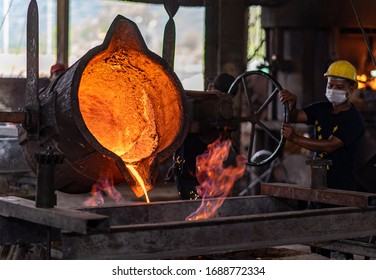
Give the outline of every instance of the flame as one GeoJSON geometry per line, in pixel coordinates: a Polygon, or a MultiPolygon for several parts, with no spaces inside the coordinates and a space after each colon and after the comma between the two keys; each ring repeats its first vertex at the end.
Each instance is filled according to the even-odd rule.
{"type": "Polygon", "coordinates": [[[101,178],[93,185],[91,192],[91,197],[84,201],[83,204],[85,206],[97,206],[103,204],[104,204],[104,194],[118,203],[120,203],[122,196],[119,191],[118,192],[114,186],[112,176],[108,174],[103,174],[101,178]]]}
{"type": "Polygon", "coordinates": [[[359,89],[364,88],[366,87],[366,83],[368,79],[366,74],[360,74],[362,75],[357,75],[358,85],[358,87],[359,89]]]}
{"type": "Polygon", "coordinates": [[[358,88],[361,89],[367,88],[367,87],[371,89],[372,90],[376,91],[376,79],[374,78],[369,79],[366,74],[360,74],[362,75],[357,75],[358,84],[358,88]]]}
{"type": "Polygon", "coordinates": [[[375,91],[376,89],[376,79],[373,78],[368,84],[367,82],[367,84],[371,89],[375,91]]]}
{"type": "Polygon", "coordinates": [[[232,166],[224,167],[224,162],[228,157],[231,146],[231,140],[226,140],[217,139],[213,143],[208,145],[208,149],[204,154],[200,155],[196,158],[196,175],[197,179],[200,184],[197,188],[198,194],[203,198],[200,207],[193,213],[188,216],[185,220],[198,220],[212,217],[215,213],[217,209],[221,206],[231,190],[235,181],[243,176],[245,168],[245,158],[242,156],[236,156],[236,166],[232,166]]]}

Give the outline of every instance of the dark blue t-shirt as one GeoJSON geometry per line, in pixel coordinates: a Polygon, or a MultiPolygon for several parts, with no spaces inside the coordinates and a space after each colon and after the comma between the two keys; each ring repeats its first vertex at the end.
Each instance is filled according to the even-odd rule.
{"type": "Polygon", "coordinates": [[[332,113],[333,107],[331,103],[323,101],[309,105],[303,109],[308,116],[307,124],[315,127],[314,134],[314,139],[327,139],[332,135],[341,140],[344,144],[344,146],[329,154],[325,153],[315,153],[315,157],[320,157],[331,160],[333,164],[328,168],[327,183],[329,188],[358,191],[354,173],[354,164],[357,154],[358,147],[364,132],[364,123],[362,117],[353,104],[349,110],[348,110],[335,114],[332,113]]]}

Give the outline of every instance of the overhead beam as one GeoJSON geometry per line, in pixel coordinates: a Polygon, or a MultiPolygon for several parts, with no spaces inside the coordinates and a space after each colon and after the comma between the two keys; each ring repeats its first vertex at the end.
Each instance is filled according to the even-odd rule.
{"type": "MultiPolygon", "coordinates": [[[[248,6],[254,5],[269,6],[273,6],[282,4],[289,1],[290,0],[232,0],[234,3],[239,2],[245,3],[248,6]]],[[[220,2],[217,0],[180,0],[181,7],[182,6],[203,6],[210,5],[214,2],[220,2]]],[[[133,2],[152,4],[163,4],[165,0],[122,0],[120,1],[133,2]]]]}

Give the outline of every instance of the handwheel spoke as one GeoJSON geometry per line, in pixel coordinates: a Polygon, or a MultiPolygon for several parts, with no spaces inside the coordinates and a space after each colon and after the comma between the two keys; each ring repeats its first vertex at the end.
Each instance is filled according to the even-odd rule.
{"type": "Polygon", "coordinates": [[[280,90],[277,87],[268,97],[267,99],[261,106],[257,111],[256,114],[258,114],[262,112],[269,104],[273,99],[275,94],[280,90]]]}
{"type": "MultiPolygon", "coordinates": [[[[279,99],[275,97],[282,88],[280,84],[267,73],[260,71],[248,71],[238,76],[232,84],[231,88],[236,86],[243,87],[239,91],[244,93],[248,107],[247,115],[240,111],[239,120],[241,122],[249,122],[251,126],[249,133],[249,139],[247,161],[247,165],[254,166],[260,166],[270,162],[280,153],[285,143],[285,139],[282,135],[278,140],[278,135],[274,130],[267,126],[267,121],[276,121],[280,119],[272,114],[267,114],[266,118],[273,118],[271,119],[264,119],[263,111],[271,109],[278,109],[274,107],[280,104],[274,104],[274,102],[279,99]],[[270,150],[271,156],[261,160],[252,160],[256,153],[256,148],[270,150]],[[269,141],[258,141],[256,144],[257,138],[260,135],[256,129],[261,131],[273,140],[269,141]],[[266,97],[266,101],[261,104],[261,106],[256,105],[260,100],[260,98],[266,97]],[[263,88],[260,86],[266,86],[265,90],[266,90],[265,94],[260,92],[263,88]],[[274,140],[278,144],[274,146],[274,140]],[[271,92],[267,95],[270,90],[271,92]]],[[[284,122],[287,122],[289,116],[289,112],[287,104],[283,104],[285,112],[284,117],[284,122]]]]}
{"type": "Polygon", "coordinates": [[[246,81],[246,80],[243,76],[241,80],[242,83],[244,94],[246,98],[246,99],[250,112],[253,112],[252,103],[249,97],[248,91],[248,87],[246,81]]]}
{"type": "Polygon", "coordinates": [[[276,138],[270,129],[263,123],[259,120],[258,119],[257,123],[270,137],[278,143],[279,143],[280,139],[276,138]]]}
{"type": "Polygon", "coordinates": [[[255,135],[256,126],[255,128],[256,124],[255,123],[251,123],[251,126],[250,137],[248,151],[248,156],[247,158],[250,163],[252,155],[254,141],[255,139],[255,137],[256,133],[255,135]]]}

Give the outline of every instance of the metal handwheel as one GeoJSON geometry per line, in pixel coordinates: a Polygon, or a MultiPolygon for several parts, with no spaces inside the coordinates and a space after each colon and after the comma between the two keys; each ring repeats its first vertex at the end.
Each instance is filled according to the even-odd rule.
{"type": "MultiPolygon", "coordinates": [[[[248,116],[244,117],[241,117],[242,122],[249,122],[251,126],[248,152],[246,165],[255,166],[260,166],[269,163],[279,155],[285,144],[285,138],[279,132],[278,135],[269,127],[272,120],[264,116],[269,112],[276,108],[277,102],[280,102],[278,95],[279,92],[282,88],[280,84],[270,75],[261,71],[248,71],[238,76],[231,86],[228,92],[234,95],[238,92],[242,91],[245,96],[248,108],[248,116]],[[271,143],[273,150],[270,155],[265,158],[259,159],[255,159],[255,154],[260,151],[256,149],[254,145],[256,138],[256,130],[258,129],[265,132],[268,137],[267,141],[271,143]],[[266,99],[260,104],[255,104],[253,98],[254,96],[250,89],[249,81],[255,80],[256,79],[257,86],[264,83],[267,92],[266,99]]],[[[284,103],[283,121],[284,123],[288,122],[289,114],[288,104],[284,103]]],[[[273,124],[278,124],[278,121],[273,120],[273,124]]],[[[279,124],[280,128],[282,123],[279,124]]]]}

